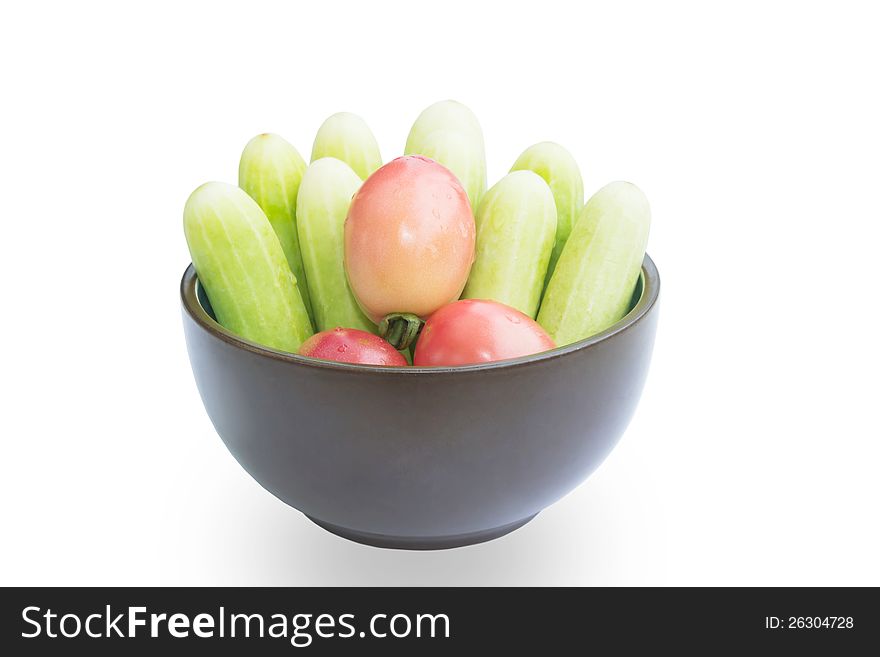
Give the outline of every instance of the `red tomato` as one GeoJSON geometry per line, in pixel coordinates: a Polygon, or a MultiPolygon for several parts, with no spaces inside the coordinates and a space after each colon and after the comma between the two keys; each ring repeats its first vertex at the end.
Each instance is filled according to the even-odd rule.
{"type": "Polygon", "coordinates": [[[301,355],[340,362],[377,365],[400,366],[406,366],[407,363],[403,356],[384,340],[377,336],[362,330],[337,327],[337,328],[317,333],[312,336],[303,343],[297,353],[301,355]]]}
{"type": "Polygon", "coordinates": [[[365,181],[353,198],[344,226],[344,260],[349,283],[353,293],[365,314],[378,324],[386,315],[405,313],[425,318],[442,306],[458,298],[464,288],[475,254],[475,228],[473,214],[466,193],[456,176],[437,162],[423,156],[405,156],[393,160],[376,171],[365,181]]]}
{"type": "Polygon", "coordinates": [[[413,363],[418,366],[454,366],[487,362],[519,357],[553,349],[555,344],[543,328],[528,316],[513,308],[493,301],[468,299],[448,304],[434,313],[424,325],[416,346],[413,363]]]}

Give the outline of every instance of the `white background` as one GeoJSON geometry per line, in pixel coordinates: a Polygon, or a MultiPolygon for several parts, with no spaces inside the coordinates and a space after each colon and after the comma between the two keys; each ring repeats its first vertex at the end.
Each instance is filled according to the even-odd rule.
{"type": "Polygon", "coordinates": [[[601,3],[500,3],[440,2],[203,3],[17,3],[0,14],[0,140],[3,381],[0,573],[1,584],[501,584],[797,584],[880,585],[877,245],[880,234],[880,127],[878,18],[873,3],[601,3]],[[326,533],[258,487],[226,451],[201,407],[184,348],[178,298],[178,279],[189,260],[180,220],[188,192],[207,179],[235,182],[239,150],[259,131],[278,131],[308,157],[314,132],[328,114],[347,109],[366,118],[388,159],[401,153],[410,122],[431,102],[452,97],[470,105],[484,125],[491,185],[536,140],[557,140],[575,153],[589,194],[615,178],[636,182],[653,202],[650,250],[663,276],[661,319],[653,365],[640,407],[620,445],[593,477],[522,530],[493,543],[435,554],[387,551],[352,544],[326,533]]]}

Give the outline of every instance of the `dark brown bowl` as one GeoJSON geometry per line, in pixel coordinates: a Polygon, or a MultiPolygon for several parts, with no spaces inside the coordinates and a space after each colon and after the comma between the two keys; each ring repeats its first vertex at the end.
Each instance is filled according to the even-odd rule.
{"type": "Polygon", "coordinates": [[[326,529],[351,540],[383,547],[418,549],[447,548],[486,541],[509,533],[576,487],[601,464],[622,435],[637,405],[647,372],[655,338],[660,281],[654,262],[646,255],[631,311],[610,329],[588,339],[533,356],[458,368],[391,368],[334,363],[268,349],[231,334],[214,320],[210,306],[191,265],[186,269],[181,284],[185,337],[195,379],[210,420],[234,457],[267,490],[326,529]]]}

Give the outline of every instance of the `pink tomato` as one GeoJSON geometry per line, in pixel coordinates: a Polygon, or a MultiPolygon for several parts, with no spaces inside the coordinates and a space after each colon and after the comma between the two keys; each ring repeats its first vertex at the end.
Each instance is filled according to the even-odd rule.
{"type": "Polygon", "coordinates": [[[301,355],[340,362],[392,366],[406,366],[407,362],[402,355],[383,339],[365,331],[339,327],[314,334],[303,343],[297,353],[301,355]]]}
{"type": "Polygon", "coordinates": [[[458,298],[466,282],[475,255],[475,229],[473,213],[465,191],[456,176],[437,162],[423,156],[406,156],[397,158],[375,171],[363,184],[352,200],[345,223],[344,234],[345,267],[352,292],[366,315],[380,326],[380,334],[388,338],[398,349],[406,346],[399,330],[408,322],[405,332],[411,340],[418,328],[420,318],[425,318],[442,306],[458,298]]]}
{"type": "Polygon", "coordinates": [[[415,366],[454,366],[487,362],[519,357],[553,349],[555,344],[543,328],[528,316],[513,308],[493,301],[468,299],[448,304],[434,313],[424,325],[416,346],[413,362],[415,366]]]}

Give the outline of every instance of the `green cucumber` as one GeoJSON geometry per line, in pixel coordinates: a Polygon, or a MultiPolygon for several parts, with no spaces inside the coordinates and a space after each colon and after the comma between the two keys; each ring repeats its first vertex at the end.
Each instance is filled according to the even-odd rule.
{"type": "Polygon", "coordinates": [[[578,341],[602,331],[621,319],[628,311],[644,258],[650,226],[650,207],[643,193],[635,185],[625,182],[614,182],[605,186],[588,200],[566,243],[544,295],[537,320],[559,346],[578,341]]]}
{"type": "Polygon", "coordinates": [[[327,118],[319,129],[314,141],[311,156],[311,162],[327,157],[333,157],[349,165],[363,181],[383,164],[378,144],[374,135],[364,120],[357,115],[342,111],[327,118]]]}
{"type": "Polygon", "coordinates": [[[298,190],[307,165],[295,148],[280,136],[272,134],[262,134],[253,138],[246,146],[241,156],[239,167],[239,186],[258,203],[266,215],[282,246],[290,268],[300,285],[302,297],[310,318],[313,322],[310,298],[301,256],[296,224],[296,205],[298,190]]]}
{"type": "Polygon", "coordinates": [[[576,161],[566,149],[553,142],[541,142],[526,149],[517,159],[510,171],[523,170],[530,170],[542,177],[549,186],[555,201],[557,213],[557,224],[555,241],[545,279],[544,286],[548,283],[557,262],[574,224],[581,213],[584,203],[584,192],[582,176],[576,161]]]}
{"type": "Polygon", "coordinates": [[[348,285],[344,268],[344,224],[351,199],[362,183],[357,174],[345,163],[336,158],[320,158],[309,165],[301,183],[297,204],[298,230],[317,329],[321,331],[337,327],[354,328],[376,333],[377,327],[361,311],[348,285]]]}
{"type": "Polygon", "coordinates": [[[253,199],[236,186],[210,181],[196,189],[187,200],[184,211],[184,230],[194,266],[219,323],[239,336],[268,347],[295,353],[302,342],[312,335],[311,324],[297,285],[279,241],[266,215],[253,199]]]}
{"type": "Polygon", "coordinates": [[[405,147],[405,155],[423,155],[438,162],[453,172],[458,178],[468,195],[472,208],[475,212],[486,187],[486,160],[483,134],[477,118],[469,108],[453,100],[445,100],[431,105],[420,114],[410,130],[405,147]]]}
{"type": "Polygon", "coordinates": [[[531,171],[517,171],[507,175],[484,194],[476,215],[476,256],[462,297],[493,300],[512,307],[533,318],[537,313],[547,268],[557,228],[556,207],[550,188],[540,176],[531,171]]]}

